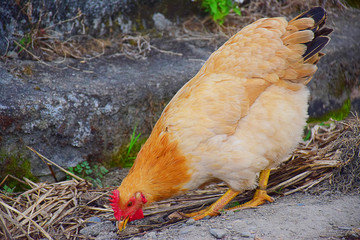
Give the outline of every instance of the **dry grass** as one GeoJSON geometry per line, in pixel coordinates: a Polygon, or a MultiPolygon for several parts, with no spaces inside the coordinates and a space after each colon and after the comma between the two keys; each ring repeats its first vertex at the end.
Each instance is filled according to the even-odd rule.
{"type": "MultiPolygon", "coordinates": [[[[83,14],[80,10],[74,17],[56,23],[50,26],[43,26],[42,17],[46,17],[46,13],[42,13],[37,22],[33,22],[32,15],[33,8],[31,2],[22,4],[19,0],[15,0],[21,10],[27,17],[32,26],[30,32],[18,35],[18,40],[13,42],[17,47],[13,50],[22,58],[28,58],[39,62],[47,66],[64,69],[69,67],[64,64],[67,58],[73,58],[85,61],[102,56],[107,52],[118,52],[113,56],[123,55],[132,59],[146,59],[151,50],[155,50],[167,54],[181,55],[182,54],[161,50],[150,44],[151,42],[150,35],[142,33],[120,34],[114,36],[110,39],[96,39],[86,34],[83,18],[83,14]],[[66,33],[57,32],[53,29],[64,24],[81,25],[83,34],[74,36],[70,35],[72,28],[66,33]]],[[[222,42],[233,35],[243,27],[263,17],[293,16],[314,6],[323,5],[330,12],[334,9],[338,10],[344,6],[340,0],[335,1],[305,0],[307,1],[297,0],[286,1],[270,0],[252,0],[240,6],[242,16],[231,13],[227,16],[223,25],[218,25],[209,16],[202,19],[195,17],[190,18],[183,23],[181,33],[176,35],[178,40],[208,40],[211,44],[222,42]]]]}
{"type": "Polygon", "coordinates": [[[267,0],[252,0],[240,6],[241,16],[239,16],[232,12],[226,17],[223,25],[218,24],[213,21],[210,16],[203,19],[197,17],[193,17],[184,22],[182,26],[182,34],[178,36],[177,40],[200,40],[209,41],[210,44],[221,44],[236,33],[242,28],[261,18],[268,17],[284,17],[290,19],[300,13],[306,11],[315,6],[321,6],[325,7],[328,13],[335,13],[342,9],[346,8],[342,0],[331,1],[321,0],[293,0],[289,1],[267,0]]]}
{"type": "MultiPolygon", "coordinates": [[[[108,203],[108,196],[112,188],[94,189],[85,180],[77,179],[50,184],[46,183],[35,183],[27,179],[23,179],[30,189],[23,193],[12,194],[0,193],[0,239],[37,239],[44,237],[51,239],[75,239],[88,238],[79,233],[89,218],[95,216],[105,219],[114,221],[112,211],[108,203]]],[[[338,186],[342,186],[349,191],[349,184],[359,184],[359,156],[360,134],[360,121],[357,116],[346,121],[332,123],[328,125],[316,125],[312,127],[311,139],[306,143],[301,145],[288,160],[277,169],[272,171],[269,184],[269,192],[273,194],[286,195],[299,191],[307,190],[325,180],[337,182],[338,186]],[[335,178],[339,173],[343,173],[346,168],[346,178],[335,178]],[[342,179],[340,183],[335,179],[342,179]]],[[[192,191],[184,195],[150,205],[144,212],[146,217],[153,216],[165,217],[177,210],[189,210],[201,207],[214,201],[224,193],[227,189],[224,184],[217,184],[203,189],[192,191]]],[[[164,226],[168,226],[180,219],[171,219],[167,222],[142,225],[138,225],[131,233],[121,232],[122,236],[131,236],[137,233],[164,226]]],[[[250,190],[238,196],[235,200],[240,202],[248,200],[252,194],[250,190]]]]}

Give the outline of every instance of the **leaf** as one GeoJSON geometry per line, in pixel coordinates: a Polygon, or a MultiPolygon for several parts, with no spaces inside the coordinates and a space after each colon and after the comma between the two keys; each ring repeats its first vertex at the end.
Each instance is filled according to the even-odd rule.
{"type": "Polygon", "coordinates": [[[103,174],[105,174],[109,172],[104,166],[100,166],[100,172],[103,174]]]}
{"type": "Polygon", "coordinates": [[[80,164],[76,165],[76,167],[74,169],[75,172],[80,173],[84,170],[83,169],[81,165],[80,164]]]}
{"type": "Polygon", "coordinates": [[[12,188],[6,185],[5,184],[3,188],[5,192],[6,191],[8,193],[13,193],[15,188],[15,187],[12,188]]]}
{"type": "Polygon", "coordinates": [[[242,16],[241,11],[237,5],[234,9],[233,7],[233,10],[237,15],[242,16]]]}

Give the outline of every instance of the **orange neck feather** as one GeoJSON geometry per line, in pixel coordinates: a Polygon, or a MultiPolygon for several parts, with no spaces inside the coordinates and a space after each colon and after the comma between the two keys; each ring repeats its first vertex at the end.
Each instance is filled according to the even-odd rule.
{"type": "Polygon", "coordinates": [[[166,128],[160,119],[155,126],[149,138],[144,145],[138,155],[133,166],[128,175],[123,181],[121,185],[118,189],[120,193],[120,197],[123,201],[127,201],[136,192],[142,192],[145,196],[149,203],[168,198],[187,190],[182,187],[190,180],[189,168],[186,158],[181,154],[176,141],[170,141],[171,133],[168,133],[166,128]]]}

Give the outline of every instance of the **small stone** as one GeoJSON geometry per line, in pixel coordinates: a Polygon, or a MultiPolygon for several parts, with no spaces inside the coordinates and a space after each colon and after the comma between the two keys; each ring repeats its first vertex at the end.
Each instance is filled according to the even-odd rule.
{"type": "Polygon", "coordinates": [[[90,218],[86,220],[86,225],[89,226],[99,223],[102,221],[99,217],[90,217],[90,218]]]}
{"type": "Polygon", "coordinates": [[[155,28],[159,31],[169,31],[173,24],[172,23],[172,22],[167,19],[166,19],[164,15],[160,13],[155,13],[152,18],[154,22],[155,28]]]}
{"type": "Polygon", "coordinates": [[[147,239],[156,239],[157,237],[156,233],[154,232],[150,232],[145,235],[147,239]]]}
{"type": "Polygon", "coordinates": [[[181,230],[180,228],[179,234],[182,235],[183,235],[187,234],[195,229],[195,226],[186,226],[185,228],[184,226],[181,230]]]}
{"type": "Polygon", "coordinates": [[[226,233],[226,231],[222,229],[217,229],[211,228],[213,229],[210,229],[211,236],[212,234],[215,238],[220,239],[224,237],[225,237],[226,233]]]}
{"type": "Polygon", "coordinates": [[[186,221],[187,226],[188,225],[192,225],[196,223],[196,221],[194,219],[190,218],[190,219],[186,221]]]}
{"type": "Polygon", "coordinates": [[[235,214],[234,211],[226,211],[226,215],[231,216],[235,214]]]}
{"type": "Polygon", "coordinates": [[[249,238],[255,237],[253,236],[255,235],[249,232],[240,232],[240,236],[242,237],[249,238]]]}
{"type": "Polygon", "coordinates": [[[352,228],[350,227],[343,226],[339,226],[338,229],[341,230],[352,230],[352,228]]]}
{"type": "Polygon", "coordinates": [[[95,239],[96,240],[117,240],[118,238],[118,236],[116,232],[107,232],[105,233],[103,232],[99,234],[95,239]]]}

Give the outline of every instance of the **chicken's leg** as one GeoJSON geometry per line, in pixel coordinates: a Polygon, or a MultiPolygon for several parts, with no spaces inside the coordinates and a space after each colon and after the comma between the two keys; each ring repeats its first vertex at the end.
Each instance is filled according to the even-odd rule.
{"type": "MultiPolygon", "coordinates": [[[[265,169],[260,172],[259,180],[259,184],[257,189],[252,200],[241,205],[231,208],[225,210],[235,210],[255,207],[260,205],[266,202],[266,201],[273,202],[273,198],[268,195],[266,191],[268,180],[270,173],[270,169],[265,169]]],[[[237,196],[241,192],[234,191],[230,189],[225,194],[209,207],[203,210],[188,214],[184,216],[191,217],[195,220],[199,220],[207,216],[215,216],[219,215],[219,210],[223,209],[233,198],[237,196]]]]}
{"type": "Polygon", "coordinates": [[[195,220],[199,220],[207,216],[216,216],[220,214],[219,211],[220,210],[224,208],[233,198],[237,196],[240,192],[232,191],[234,190],[229,189],[227,192],[214,203],[209,207],[205,209],[200,211],[187,214],[184,215],[187,217],[191,217],[195,220]]]}
{"type": "Polygon", "coordinates": [[[266,201],[273,202],[274,200],[273,198],[268,195],[266,190],[270,173],[270,169],[265,169],[260,172],[259,181],[259,183],[252,200],[238,206],[227,209],[228,210],[235,210],[249,208],[256,207],[260,205],[265,203],[266,201]]]}

